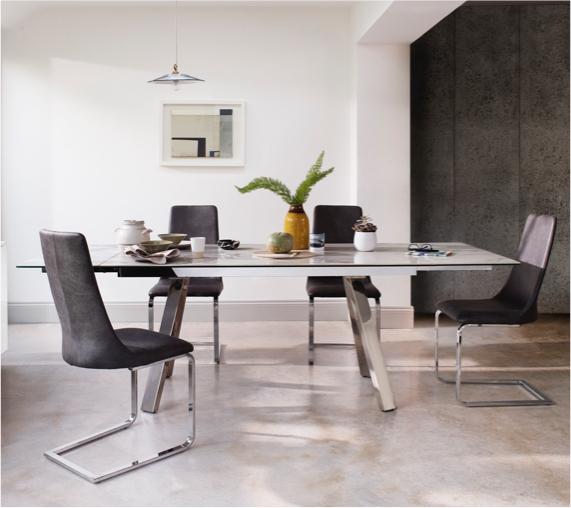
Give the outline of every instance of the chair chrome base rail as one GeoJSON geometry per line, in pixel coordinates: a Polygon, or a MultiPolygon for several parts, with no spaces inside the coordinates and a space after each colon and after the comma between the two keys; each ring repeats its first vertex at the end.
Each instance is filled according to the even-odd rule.
{"type": "MultiPolygon", "coordinates": [[[[351,343],[334,343],[322,342],[316,343],[314,339],[315,335],[315,306],[314,297],[309,297],[309,328],[308,351],[308,364],[313,366],[315,360],[314,351],[316,347],[327,348],[331,347],[335,348],[344,347],[355,347],[355,342],[351,343]]],[[[380,335],[381,319],[381,312],[380,299],[375,299],[375,314],[376,324],[380,335]]],[[[369,377],[368,371],[361,374],[365,377],[369,377]]]]}
{"type": "Polygon", "coordinates": [[[196,372],[194,359],[192,355],[188,354],[188,370],[188,383],[189,397],[188,401],[189,421],[189,432],[186,438],[182,443],[158,452],[143,459],[134,460],[129,464],[119,468],[98,474],[88,470],[67,459],[63,455],[95,441],[130,427],[138,417],[138,390],[137,375],[140,368],[130,369],[131,375],[131,413],[128,419],[122,423],[86,437],[48,451],[43,454],[50,460],[85,479],[93,483],[99,483],[122,474],[126,473],[190,449],[195,439],[195,386],[196,372]]]}
{"type": "Polygon", "coordinates": [[[446,379],[441,376],[439,370],[439,317],[442,312],[438,309],[435,314],[434,355],[435,374],[438,380],[447,384],[454,384],[457,401],[467,407],[504,407],[527,406],[546,406],[553,405],[556,403],[542,392],[526,381],[521,379],[505,380],[466,380],[462,381],[462,333],[465,327],[515,327],[520,325],[497,325],[465,324],[461,325],[457,328],[456,355],[456,374],[455,379],[446,379]],[[461,392],[462,385],[488,385],[511,386],[518,386],[525,390],[534,399],[501,400],[486,400],[478,401],[474,400],[468,401],[462,399],[461,392]]]}

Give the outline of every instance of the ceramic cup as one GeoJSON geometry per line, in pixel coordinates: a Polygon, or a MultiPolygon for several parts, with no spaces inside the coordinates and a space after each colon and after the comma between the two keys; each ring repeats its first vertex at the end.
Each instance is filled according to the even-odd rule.
{"type": "Polygon", "coordinates": [[[200,258],[204,257],[205,246],[206,238],[204,237],[190,237],[191,250],[191,254],[192,258],[200,258]]]}
{"type": "Polygon", "coordinates": [[[309,248],[310,252],[317,254],[324,254],[325,238],[325,233],[312,233],[309,237],[309,248]]]}

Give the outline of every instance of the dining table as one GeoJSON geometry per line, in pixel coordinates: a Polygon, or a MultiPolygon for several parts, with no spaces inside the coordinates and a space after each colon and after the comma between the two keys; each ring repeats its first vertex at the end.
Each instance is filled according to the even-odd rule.
{"type": "MultiPolygon", "coordinates": [[[[193,277],[343,277],[344,285],[360,375],[370,379],[381,411],[393,411],[396,405],[382,348],[381,331],[375,320],[365,292],[364,280],[370,276],[414,276],[420,272],[492,270],[494,267],[516,265],[519,261],[463,243],[432,243],[433,248],[450,254],[445,256],[423,255],[411,255],[408,244],[392,243],[381,243],[371,252],[357,252],[351,244],[328,244],[323,254],[310,257],[297,256],[274,259],[257,256],[256,252],[265,250],[263,245],[243,245],[235,250],[224,250],[214,245],[207,245],[203,258],[194,257],[189,250],[181,250],[178,257],[162,265],[142,262],[124,253],[123,248],[116,245],[89,245],[93,268],[96,273],[113,273],[120,277],[167,277],[171,280],[159,332],[179,337],[189,284],[193,277]]],[[[159,410],[164,383],[172,372],[172,362],[151,365],[141,408],[144,412],[155,413],[159,410]]],[[[20,263],[17,268],[36,268],[46,272],[43,260],[39,258],[20,263]]]]}

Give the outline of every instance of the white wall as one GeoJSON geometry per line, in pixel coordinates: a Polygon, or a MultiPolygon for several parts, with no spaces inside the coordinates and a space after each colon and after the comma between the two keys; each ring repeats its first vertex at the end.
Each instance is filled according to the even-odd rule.
{"type": "MultiPolygon", "coordinates": [[[[4,146],[4,227],[11,261],[35,256],[39,252],[38,230],[44,227],[83,231],[91,242],[113,243],[113,230],[123,218],[142,218],[157,232],[165,232],[171,204],[214,204],[219,207],[221,235],[247,242],[262,242],[271,231],[281,230],[287,205],[265,191],[243,196],[233,188],[258,175],[276,176],[295,186],[322,148],[326,151],[326,164],[336,165],[335,173],[316,187],[306,208],[310,214],[315,203],[350,204],[350,131],[351,75],[344,71],[351,66],[350,22],[347,7],[193,7],[180,4],[180,70],[207,80],[204,84],[189,85],[174,93],[168,86],[150,85],[145,82],[169,70],[173,62],[172,6],[151,6],[139,3],[130,6],[61,4],[33,10],[30,17],[19,16],[14,2],[4,2],[3,56],[4,146]],[[159,166],[159,100],[186,99],[239,99],[247,102],[247,165],[243,168],[167,168],[159,166]]],[[[280,300],[305,299],[304,280],[250,280],[226,279],[224,300],[280,300]]],[[[9,269],[9,302],[47,302],[51,300],[46,277],[37,271],[16,270],[13,262],[9,269]]],[[[106,302],[144,301],[151,280],[119,279],[109,274],[98,276],[106,302]]]]}
{"type": "MultiPolygon", "coordinates": [[[[167,86],[150,85],[145,82],[169,70],[173,62],[173,5],[128,3],[3,2],[2,94],[3,106],[3,222],[9,257],[9,301],[17,319],[25,319],[31,305],[52,302],[45,274],[15,268],[15,261],[39,255],[38,229],[82,230],[93,243],[113,243],[113,230],[123,218],[143,218],[156,233],[166,231],[169,207],[174,204],[214,204],[219,207],[221,236],[237,238],[244,242],[263,242],[270,232],[280,230],[287,205],[265,190],[242,196],[233,187],[259,175],[275,176],[294,187],[322,148],[326,151],[326,164],[336,165],[335,173],[316,186],[306,207],[310,217],[315,203],[360,204],[380,225],[380,241],[409,241],[409,147],[408,46],[356,45],[356,30],[365,29],[391,2],[351,9],[346,5],[253,5],[198,6],[180,3],[180,70],[207,80],[202,84],[183,86],[177,93],[167,86]],[[246,100],[247,105],[246,166],[242,168],[167,168],[159,166],[159,101],[178,98],[246,100]]],[[[226,279],[223,302],[259,300],[305,302],[305,279],[226,279]]],[[[144,302],[151,280],[125,279],[105,274],[98,275],[105,302],[121,304],[144,302]]],[[[410,305],[409,277],[378,279],[385,306],[405,308],[410,305]]],[[[305,306],[299,305],[290,317],[305,318],[305,306]]],[[[38,316],[55,315],[44,306],[38,316]]],[[[131,319],[139,307],[129,306],[131,319]]]]}
{"type": "MultiPolygon", "coordinates": [[[[6,250],[5,243],[3,240],[2,226],[1,222],[3,213],[2,196],[1,194],[2,182],[0,178],[0,351],[3,352],[7,349],[8,344],[7,327],[7,322],[8,318],[7,313],[7,275],[6,277],[7,261],[5,252],[6,250]]],[[[2,108],[0,103],[0,119],[2,115],[2,108]]],[[[0,124],[0,138],[2,134],[2,127],[0,124]]],[[[0,54],[2,49],[1,39],[0,41],[0,54]]],[[[0,160],[1,158],[1,145],[0,147],[0,160]]],[[[1,68],[0,70],[0,81],[1,79],[1,68]]],[[[0,22],[1,20],[1,12],[0,14],[0,22]]]]}
{"type": "MultiPolygon", "coordinates": [[[[357,162],[356,200],[363,208],[364,212],[372,217],[379,227],[378,238],[380,242],[390,242],[408,243],[410,239],[410,55],[409,45],[371,45],[357,44],[356,49],[356,94],[357,114],[356,118],[357,162]]],[[[410,277],[385,277],[374,279],[383,294],[384,306],[410,306],[410,277]]]]}

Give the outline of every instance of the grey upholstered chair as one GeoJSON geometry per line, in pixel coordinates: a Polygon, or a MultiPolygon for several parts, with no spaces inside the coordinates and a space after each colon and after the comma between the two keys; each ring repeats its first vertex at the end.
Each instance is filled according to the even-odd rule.
{"type": "Polygon", "coordinates": [[[438,303],[435,318],[435,373],[439,380],[446,383],[455,384],[456,399],[467,407],[552,405],[553,401],[524,380],[476,380],[462,381],[462,348],[463,330],[467,327],[498,326],[517,326],[535,321],[537,317],[537,301],[552,248],[556,226],[556,218],[548,215],[532,215],[527,218],[520,242],[517,257],[520,263],[513,267],[505,284],[498,294],[489,299],[467,300],[449,300],[438,303]],[[456,372],[455,381],[442,378],[439,373],[438,335],[439,317],[442,313],[458,323],[456,346],[456,372]],[[461,388],[463,384],[504,385],[514,385],[522,387],[535,398],[528,399],[497,401],[466,401],[462,399],[461,388]]]}
{"type": "MultiPolygon", "coordinates": [[[[325,233],[325,241],[329,244],[344,244],[353,243],[354,232],[352,226],[362,215],[362,209],[358,206],[330,205],[319,205],[314,208],[312,229],[314,233],[325,233]]],[[[314,340],[315,318],[315,298],[346,298],[343,277],[318,277],[312,276],[307,279],[306,289],[309,297],[309,364],[314,365],[314,350],[316,346],[336,346],[349,344],[334,344],[322,343],[316,344],[314,340]]],[[[380,301],[381,293],[374,285],[368,276],[363,282],[367,297],[375,300],[377,329],[380,329],[380,301]]]]}
{"type": "Polygon", "coordinates": [[[131,373],[131,415],[122,423],[84,438],[45,452],[46,457],[87,480],[97,483],[189,449],[194,441],[195,429],[195,366],[192,354],[193,345],[183,340],[156,332],[135,328],[113,329],[105,309],[96,281],[85,237],[78,233],[43,231],[39,232],[47,275],[62,329],[62,357],[69,365],[93,369],[129,369],[131,373]],[[155,363],[170,361],[182,357],[187,357],[189,362],[189,431],[186,438],[181,444],[175,445],[146,458],[132,461],[126,466],[100,474],[93,473],[62,456],[94,441],[130,427],[138,416],[137,374],[139,369],[155,363]]]}
{"type": "MultiPolygon", "coordinates": [[[[185,233],[190,237],[205,236],[207,244],[216,244],[219,238],[218,215],[216,206],[208,205],[204,206],[198,205],[190,205],[186,206],[171,206],[169,229],[170,233],[185,233]]],[[[188,297],[213,297],[213,335],[214,361],[219,364],[220,358],[219,333],[219,308],[218,299],[223,289],[223,282],[221,277],[206,278],[202,277],[189,279],[188,297]]],[[[149,290],[148,313],[149,330],[154,330],[154,298],[159,297],[167,297],[170,283],[169,278],[162,278],[149,290]]]]}

